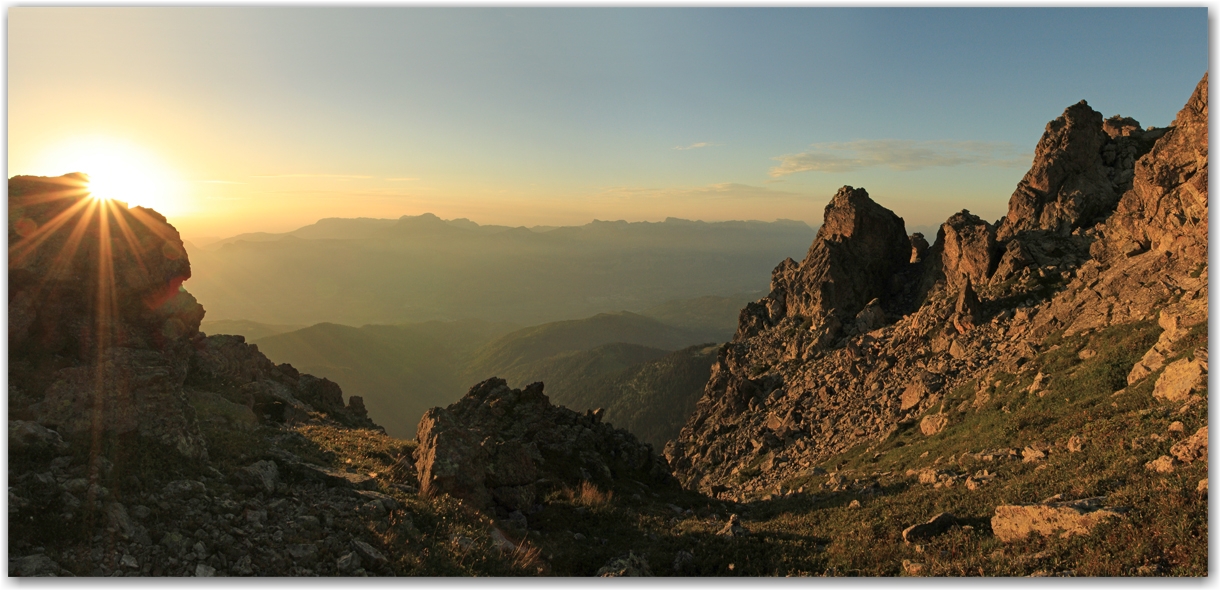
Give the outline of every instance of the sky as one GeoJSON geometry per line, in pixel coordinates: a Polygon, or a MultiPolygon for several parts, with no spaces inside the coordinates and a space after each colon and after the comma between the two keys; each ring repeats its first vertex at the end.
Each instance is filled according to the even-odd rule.
{"type": "Polygon", "coordinates": [[[595,219],[798,219],[815,226],[838,186],[855,185],[904,218],[910,231],[929,229],[963,207],[992,221],[1001,217],[1047,123],[1082,98],[1106,116],[1122,113],[1148,126],[1168,126],[1208,67],[1207,8],[1138,9],[864,8],[219,8],[91,8],[11,7],[8,13],[8,174],[56,175],[79,170],[120,199],[161,210],[189,241],[253,231],[283,232],[328,217],[395,217],[426,213],[504,225],[579,225],[595,219]]]}

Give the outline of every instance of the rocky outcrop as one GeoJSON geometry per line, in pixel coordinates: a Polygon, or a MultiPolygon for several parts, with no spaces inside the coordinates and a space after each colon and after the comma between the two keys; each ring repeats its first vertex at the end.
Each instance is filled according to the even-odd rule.
{"type": "MultiPolygon", "coordinates": [[[[945,222],[934,245],[925,251],[910,238],[900,239],[897,223],[863,203],[859,189],[841,189],[827,209],[827,223],[801,264],[786,259],[774,272],[771,295],[744,308],[737,335],[722,348],[703,395],[678,438],[666,446],[666,455],[683,485],[736,500],[767,489],[859,444],[866,449],[908,425],[936,436],[961,412],[983,411],[995,373],[1027,376],[1027,363],[1039,356],[1038,345],[1053,332],[1069,337],[1087,331],[1145,320],[1163,310],[1173,330],[1150,354],[1145,371],[1132,371],[1132,384],[1160,369],[1165,359],[1182,354],[1178,342],[1207,317],[1206,216],[1206,76],[1171,129],[1144,130],[1132,118],[1105,119],[1082,102],[1048,125],[1031,168],[1014,193],[1007,216],[995,227],[963,210],[945,222]],[[977,399],[944,408],[943,395],[973,381],[977,399]],[[845,230],[866,217],[877,231],[870,237],[845,230]],[[889,279],[858,270],[882,266],[888,267],[889,279]],[[1148,244],[1130,247],[1134,236],[1148,244]]],[[[1206,354],[1197,352],[1163,375],[1165,398],[1190,399],[1205,385],[1206,354]]],[[[1041,398],[1056,387],[1055,375],[1041,375],[1030,390],[1041,398]]]]}
{"type": "Polygon", "coordinates": [[[872,300],[889,298],[893,276],[908,264],[912,256],[912,247],[901,218],[872,201],[864,189],[845,186],[838,191],[824,210],[824,221],[805,259],[800,264],[788,258],[773,270],[770,295],[743,310],[737,338],[748,337],[764,329],[775,326],[785,318],[811,318],[819,326],[827,325],[829,315],[842,323],[849,323],[872,300]]]}
{"type": "Polygon", "coordinates": [[[1189,264],[1205,263],[1207,259],[1208,209],[1208,80],[1206,73],[1184,108],[1179,112],[1172,125],[1144,158],[1139,159],[1135,167],[1133,186],[1118,203],[1115,213],[1106,223],[1107,243],[1096,253],[1104,257],[1122,256],[1151,250],[1182,258],[1189,264]]]}
{"type": "Polygon", "coordinates": [[[1135,163],[1164,132],[1160,130],[1143,130],[1134,119],[1118,117],[1103,122],[1102,115],[1082,101],[1067,108],[1062,115],[1049,123],[1036,148],[1033,164],[1010,198],[1009,210],[998,229],[998,239],[1006,241],[1025,231],[1042,230],[1065,235],[1075,228],[1095,223],[1110,212],[1124,191],[1130,187],[1135,163]]]}
{"type": "Polygon", "coordinates": [[[227,401],[250,407],[254,415],[284,421],[284,412],[299,419],[310,412],[319,410],[350,426],[375,427],[360,408],[344,408],[340,388],[327,380],[301,375],[289,365],[276,366],[240,336],[206,336],[197,330],[205,311],[181,285],[191,277],[190,264],[177,231],[156,211],[90,197],[83,174],[55,178],[15,177],[9,181],[10,295],[10,410],[15,418],[37,421],[67,438],[135,437],[195,460],[207,459],[206,444],[185,391],[186,385],[208,385],[229,392],[227,401]]]}
{"type": "Polygon", "coordinates": [[[930,249],[934,256],[938,255],[945,280],[953,287],[959,287],[967,280],[975,284],[985,284],[994,271],[997,261],[995,229],[991,224],[972,214],[966,209],[949,218],[939,229],[935,245],[930,249]]]}
{"type": "Polygon", "coordinates": [[[585,481],[607,488],[623,478],[659,482],[672,481],[666,463],[646,444],[640,443],[632,434],[600,421],[592,412],[581,414],[551,404],[539,382],[518,390],[508,387],[504,379],[492,378],[473,387],[462,399],[446,408],[433,408],[424,415],[417,430],[418,445],[414,458],[422,495],[449,494],[477,508],[493,508],[506,512],[530,510],[547,490],[564,486],[578,486],[585,481]]]}
{"type": "Polygon", "coordinates": [[[192,275],[178,232],[157,212],[140,207],[128,208],[119,202],[90,199],[84,175],[69,175],[55,178],[19,176],[9,180],[9,226],[10,350],[17,354],[57,354],[89,362],[106,347],[148,348],[183,356],[203,316],[203,309],[179,286],[192,275]]]}

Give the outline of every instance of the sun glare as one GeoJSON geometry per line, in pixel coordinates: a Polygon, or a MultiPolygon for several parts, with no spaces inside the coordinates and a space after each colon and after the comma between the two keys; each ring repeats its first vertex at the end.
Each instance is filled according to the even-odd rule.
{"type": "Polygon", "coordinates": [[[100,139],[81,139],[65,143],[49,151],[41,167],[46,175],[58,175],[70,172],[82,172],[89,176],[87,188],[93,198],[100,201],[116,200],[124,202],[131,206],[142,206],[152,208],[165,215],[171,215],[176,211],[178,198],[176,187],[167,168],[154,157],[139,148],[121,141],[100,139]]]}

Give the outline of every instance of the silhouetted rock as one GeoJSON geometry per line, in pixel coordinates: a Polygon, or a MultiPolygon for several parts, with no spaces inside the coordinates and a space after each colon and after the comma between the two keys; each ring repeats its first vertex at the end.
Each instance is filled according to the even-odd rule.
{"type": "Polygon", "coordinates": [[[507,512],[530,509],[547,486],[576,486],[585,481],[609,488],[616,479],[628,477],[639,480],[668,482],[670,478],[665,462],[630,433],[594,419],[591,414],[582,414],[551,405],[540,382],[521,389],[510,389],[503,379],[492,378],[473,387],[462,399],[448,407],[429,410],[419,424],[417,438],[419,444],[414,457],[422,494],[447,494],[465,500],[477,508],[499,506],[507,512]]]}

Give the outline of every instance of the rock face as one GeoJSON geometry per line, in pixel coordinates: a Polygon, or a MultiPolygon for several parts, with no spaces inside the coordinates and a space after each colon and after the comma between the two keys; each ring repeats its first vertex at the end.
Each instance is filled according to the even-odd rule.
{"type": "Polygon", "coordinates": [[[996,230],[991,224],[964,210],[950,217],[940,228],[932,252],[939,255],[944,275],[951,286],[959,287],[967,280],[975,284],[985,284],[992,274],[997,263],[996,230]]]}
{"type": "Polygon", "coordinates": [[[418,445],[414,457],[422,495],[450,494],[478,508],[497,508],[506,512],[531,509],[547,487],[576,486],[585,481],[609,488],[617,477],[660,482],[671,481],[665,461],[626,431],[601,422],[592,412],[582,415],[565,408],[551,405],[539,382],[518,390],[508,387],[504,379],[492,378],[473,387],[462,399],[446,408],[433,408],[424,415],[417,430],[418,445]]]}
{"type": "Polygon", "coordinates": [[[1111,236],[1108,253],[1112,256],[1127,252],[1153,250],[1179,256],[1192,263],[1205,262],[1207,258],[1208,208],[1208,77],[1206,73],[1187,103],[1165,134],[1136,165],[1133,186],[1119,201],[1115,213],[1107,223],[1111,236]]]}
{"type": "Polygon", "coordinates": [[[1079,534],[1087,534],[1100,522],[1121,516],[1121,512],[1101,506],[1105,497],[1099,497],[1070,502],[1056,502],[1045,504],[1015,505],[999,505],[991,521],[992,531],[998,539],[1006,543],[1023,540],[1032,535],[1050,536],[1057,535],[1064,537],[1079,534]]]}
{"type": "Polygon", "coordinates": [[[345,407],[340,386],[270,361],[240,336],[206,336],[197,330],[205,311],[182,286],[192,272],[176,230],[154,211],[89,197],[81,174],[55,178],[15,177],[9,181],[10,292],[9,453],[10,575],[310,575],[323,572],[357,575],[384,572],[389,560],[368,556],[378,518],[410,522],[395,499],[361,496],[376,478],[307,462],[287,449],[309,448],[306,439],[288,427],[297,422],[332,431],[356,426],[365,438],[381,436],[356,397],[345,407]],[[340,571],[331,555],[340,548],[353,556],[340,571]]]}
{"type": "MultiPolygon", "coordinates": [[[[666,446],[665,455],[683,484],[723,498],[742,499],[773,487],[856,445],[874,445],[909,424],[934,436],[957,412],[984,411],[996,373],[1033,378],[1032,394],[1043,397],[1060,386],[1054,374],[1035,376],[1026,363],[1038,356],[1041,342],[1054,332],[1065,337],[1162,316],[1163,338],[1127,378],[1133,384],[1162,369],[1167,359],[1182,355],[1181,341],[1207,319],[1207,80],[1206,75],[1170,129],[1144,129],[1130,117],[1104,118],[1082,101],[1046,126],[1031,168],[1014,191],[1007,215],[995,226],[965,211],[954,214],[941,227],[934,245],[905,236],[901,220],[868,198],[863,190],[844,186],[826,208],[826,222],[802,263],[786,260],[773,271],[771,294],[743,309],[735,338],[721,348],[703,395],[678,438],[666,446]],[[944,396],[973,381],[976,399],[944,407],[944,396]]],[[[1206,352],[1201,350],[1163,370],[1159,395],[1166,399],[1190,399],[1206,386],[1206,352]]]]}
{"type": "Polygon", "coordinates": [[[300,374],[289,365],[275,365],[240,336],[206,336],[197,330],[205,311],[181,285],[191,277],[190,264],[177,231],[156,211],[90,198],[83,174],[55,178],[15,177],[9,181],[10,296],[10,409],[14,417],[36,421],[66,437],[137,437],[195,460],[207,460],[207,447],[184,389],[191,384],[223,384],[239,388],[244,393],[233,401],[250,407],[258,417],[273,416],[282,423],[285,411],[298,417],[318,409],[347,424],[374,427],[365,414],[343,407],[341,390],[332,382],[300,374]]]}
{"type": "Polygon", "coordinates": [[[1005,241],[1024,231],[1041,230],[1065,234],[1108,213],[1125,189],[1130,187],[1134,164],[1160,135],[1160,131],[1144,131],[1134,119],[1117,117],[1103,123],[1102,115],[1082,101],[1067,108],[1061,116],[1050,122],[1036,148],[1034,163],[1010,198],[1009,211],[998,229],[998,238],[1005,241]]]}

